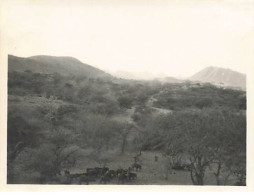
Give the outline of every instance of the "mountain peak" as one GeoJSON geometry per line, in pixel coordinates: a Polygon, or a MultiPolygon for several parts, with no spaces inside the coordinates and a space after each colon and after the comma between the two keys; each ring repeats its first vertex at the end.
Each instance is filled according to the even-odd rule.
{"type": "Polygon", "coordinates": [[[195,74],[191,77],[188,79],[195,81],[206,82],[210,82],[215,84],[222,83],[226,86],[245,88],[246,88],[246,75],[242,73],[235,71],[232,70],[227,68],[223,68],[215,66],[211,66],[207,67],[195,74]]]}

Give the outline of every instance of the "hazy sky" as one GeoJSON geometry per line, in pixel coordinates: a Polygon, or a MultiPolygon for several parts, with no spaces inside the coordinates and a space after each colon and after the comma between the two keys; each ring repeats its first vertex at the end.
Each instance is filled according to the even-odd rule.
{"type": "Polygon", "coordinates": [[[253,44],[254,22],[253,1],[248,0],[244,1],[234,0],[227,1],[219,0],[211,0],[151,1],[140,0],[132,1],[89,1],[72,1],[20,0],[18,1],[7,1],[1,12],[1,22],[3,26],[1,30],[1,42],[5,44],[9,54],[24,57],[37,55],[72,56],[84,62],[110,72],[120,71],[137,72],[147,72],[155,74],[163,73],[172,76],[180,76],[187,77],[208,66],[217,66],[224,67],[246,73],[246,66],[253,65],[253,57],[254,49],[253,44]]]}

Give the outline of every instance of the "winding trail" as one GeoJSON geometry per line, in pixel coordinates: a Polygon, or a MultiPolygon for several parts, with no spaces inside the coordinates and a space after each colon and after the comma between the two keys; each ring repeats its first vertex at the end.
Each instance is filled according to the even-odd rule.
{"type": "MultiPolygon", "coordinates": [[[[135,112],[135,110],[138,105],[135,105],[130,108],[131,109],[126,109],[126,111],[122,113],[112,116],[112,119],[117,121],[130,123],[135,124],[135,123],[132,118],[132,116],[135,112]]],[[[172,111],[172,110],[161,108],[154,107],[153,103],[157,101],[158,100],[154,97],[157,95],[162,93],[164,91],[160,91],[160,92],[153,95],[149,98],[145,105],[150,108],[153,109],[155,115],[163,114],[165,115],[173,112],[172,111]]]]}
{"type": "MultiPolygon", "coordinates": [[[[172,113],[172,110],[162,108],[158,108],[153,106],[153,103],[157,101],[157,99],[153,96],[158,95],[156,94],[154,95],[152,95],[149,99],[146,104],[146,106],[151,108],[155,110],[157,114],[167,114],[172,113]]],[[[158,94],[161,94],[162,92],[161,90],[158,94]]]]}

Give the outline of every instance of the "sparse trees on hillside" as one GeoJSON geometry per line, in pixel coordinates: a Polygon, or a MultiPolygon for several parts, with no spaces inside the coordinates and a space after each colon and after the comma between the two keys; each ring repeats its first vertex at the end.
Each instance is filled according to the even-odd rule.
{"type": "Polygon", "coordinates": [[[170,84],[160,85],[147,82],[111,80],[70,76],[65,76],[57,74],[50,75],[27,72],[13,72],[9,74],[9,93],[10,97],[8,115],[8,183],[13,183],[13,173],[21,173],[29,175],[28,171],[40,177],[41,182],[45,183],[57,178],[56,176],[65,169],[73,168],[77,159],[84,160],[79,155],[79,151],[90,160],[103,165],[115,160],[116,155],[127,153],[129,142],[133,143],[132,147],[136,149],[161,151],[167,158],[170,169],[176,165],[189,164],[190,178],[195,185],[201,185],[206,184],[207,171],[212,174],[218,185],[226,185],[235,178],[235,185],[246,185],[246,118],[244,114],[246,107],[246,93],[241,91],[217,88],[211,85],[198,85],[193,87],[188,84],[170,84]],[[159,114],[153,107],[174,110],[169,115],[159,114]],[[146,102],[153,97],[157,99],[151,105],[146,102]],[[127,124],[131,113],[134,124],[127,124]],[[138,131],[131,131],[137,127],[138,131]],[[121,117],[115,116],[120,113],[121,117]]]}
{"type": "MultiPolygon", "coordinates": [[[[217,168],[214,173],[218,185],[221,184],[220,179],[220,169],[227,166],[228,162],[226,159],[229,157],[236,156],[239,161],[237,168],[237,170],[241,170],[245,167],[240,162],[245,162],[245,158],[242,158],[242,155],[246,153],[245,147],[246,139],[245,134],[246,128],[245,121],[245,117],[234,113],[232,113],[228,110],[219,110],[217,111],[209,109],[211,110],[203,110],[199,113],[186,113],[179,117],[183,118],[181,127],[176,131],[182,134],[181,135],[185,137],[185,141],[181,143],[183,143],[183,150],[187,152],[191,163],[191,167],[190,171],[193,184],[202,185],[204,184],[204,177],[206,169],[211,165],[217,164],[217,168]]],[[[244,177],[244,173],[242,171],[240,178],[244,177]]],[[[231,159],[231,162],[235,162],[235,160],[231,159]]],[[[228,172],[232,172],[229,169],[228,172]]]]}
{"type": "Polygon", "coordinates": [[[8,143],[7,152],[7,161],[8,171],[7,182],[12,184],[13,180],[13,165],[16,158],[28,147],[34,147],[38,146],[42,138],[41,136],[40,127],[31,121],[28,121],[21,116],[10,112],[8,114],[8,130],[7,134],[8,138],[7,143],[8,143]]]}
{"type": "MultiPolygon", "coordinates": [[[[30,136],[25,138],[30,145],[27,145],[26,150],[23,150],[18,157],[18,161],[22,163],[18,165],[24,171],[34,171],[35,173],[39,173],[40,177],[39,183],[45,183],[50,182],[57,179],[57,175],[59,175],[63,170],[71,167],[75,164],[77,157],[77,152],[79,148],[76,144],[76,134],[73,134],[73,129],[65,126],[67,124],[62,121],[66,119],[66,115],[70,115],[73,110],[73,108],[69,106],[64,106],[58,107],[52,103],[51,108],[46,114],[44,119],[42,119],[43,123],[43,128],[40,132],[37,128],[30,129],[32,128],[25,127],[26,131],[30,130],[34,133],[27,134],[30,136]],[[35,143],[36,147],[30,144],[35,143]],[[35,134],[35,136],[31,135],[35,134]]],[[[20,127],[22,121],[18,120],[18,126],[20,127]]],[[[17,138],[18,136],[12,134],[12,139],[16,137],[17,138]]],[[[11,139],[9,143],[15,143],[11,139]]],[[[8,165],[8,169],[12,166],[8,165]]],[[[8,170],[8,174],[12,173],[8,170]]],[[[9,130],[13,129],[11,126],[9,130]]]]}
{"type": "Polygon", "coordinates": [[[78,139],[80,141],[78,141],[81,147],[86,148],[93,148],[96,152],[97,153],[114,148],[118,143],[118,132],[120,128],[120,124],[112,120],[111,120],[104,116],[100,115],[87,114],[87,116],[79,117],[82,122],[82,123],[79,130],[80,135],[78,139]]]}
{"type": "Polygon", "coordinates": [[[53,180],[57,180],[57,176],[60,175],[63,170],[68,169],[74,166],[77,159],[77,152],[79,149],[79,147],[75,145],[75,137],[67,130],[60,129],[50,133],[47,137],[47,141],[41,145],[37,150],[30,150],[32,157],[33,157],[28,165],[30,169],[34,170],[40,173],[41,183],[51,182],[53,180]]]}
{"type": "Polygon", "coordinates": [[[126,108],[129,109],[132,107],[132,98],[131,97],[121,96],[123,97],[119,97],[118,100],[120,107],[126,108]]]}
{"type": "Polygon", "coordinates": [[[238,178],[238,185],[244,184],[245,172],[245,166],[246,126],[245,116],[239,113],[232,113],[232,110],[224,110],[204,109],[202,110],[195,110],[175,112],[175,113],[164,117],[162,116],[155,118],[154,121],[150,120],[150,125],[145,134],[145,140],[144,147],[149,143],[149,148],[162,148],[167,156],[174,162],[183,155],[188,158],[190,174],[193,184],[198,185],[204,185],[204,180],[207,169],[211,167],[218,185],[225,183],[227,179],[228,175],[232,175],[236,178],[238,178]]]}

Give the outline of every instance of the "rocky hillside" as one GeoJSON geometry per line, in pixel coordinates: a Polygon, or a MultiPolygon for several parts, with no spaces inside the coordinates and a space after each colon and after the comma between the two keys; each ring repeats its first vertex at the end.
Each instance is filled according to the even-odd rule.
{"type": "Polygon", "coordinates": [[[191,77],[189,79],[193,81],[209,82],[211,83],[218,84],[226,86],[238,87],[242,88],[246,88],[246,75],[243,74],[229,69],[227,69],[216,67],[208,67],[195,74],[191,77]]]}

